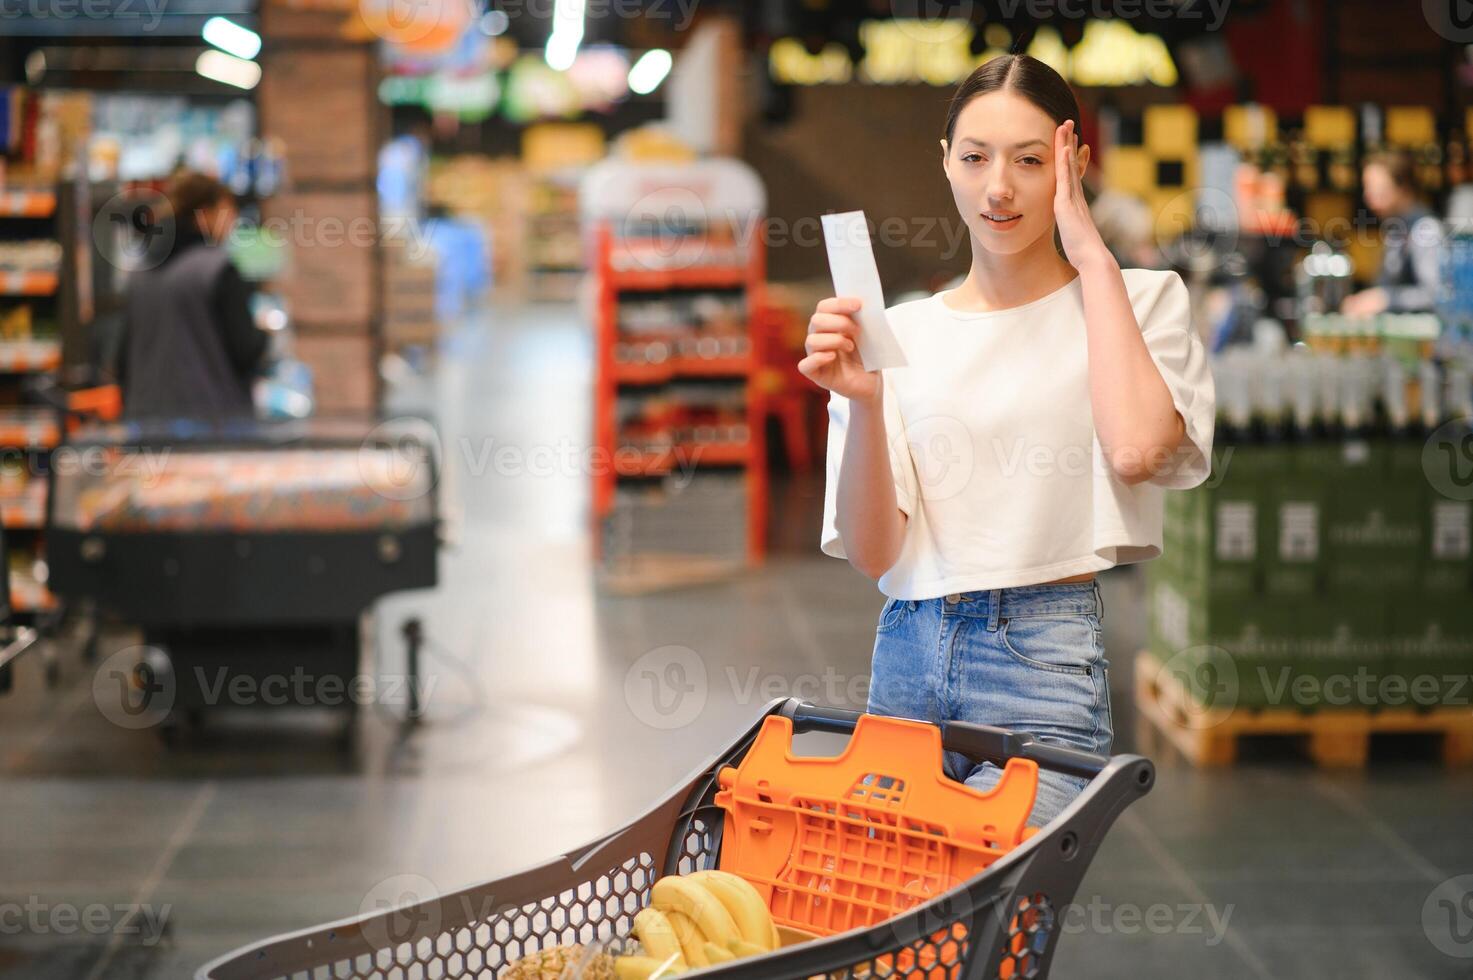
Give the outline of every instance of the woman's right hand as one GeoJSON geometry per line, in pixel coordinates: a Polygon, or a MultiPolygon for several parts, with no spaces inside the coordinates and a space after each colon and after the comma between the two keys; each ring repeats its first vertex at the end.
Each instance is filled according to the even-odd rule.
{"type": "Polygon", "coordinates": [[[880,395],[881,379],[879,372],[865,370],[857,350],[859,326],[853,316],[861,307],[861,300],[850,297],[831,297],[820,301],[810,321],[805,346],[807,354],[798,364],[799,372],[825,389],[852,400],[865,400],[880,395]]]}

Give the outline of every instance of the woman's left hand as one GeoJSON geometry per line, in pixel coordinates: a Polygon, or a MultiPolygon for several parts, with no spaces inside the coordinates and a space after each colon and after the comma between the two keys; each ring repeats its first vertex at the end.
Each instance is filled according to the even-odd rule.
{"type": "Polygon", "coordinates": [[[1080,269],[1093,260],[1101,257],[1109,258],[1109,253],[1093,221],[1082,185],[1078,157],[1078,136],[1072,119],[1056,127],[1054,138],[1054,156],[1056,183],[1054,206],[1055,219],[1064,251],[1069,262],[1080,269]]]}

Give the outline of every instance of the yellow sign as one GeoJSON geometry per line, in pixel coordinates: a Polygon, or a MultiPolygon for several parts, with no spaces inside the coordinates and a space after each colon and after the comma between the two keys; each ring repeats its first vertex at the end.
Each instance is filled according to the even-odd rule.
{"type": "MultiPolygon", "coordinates": [[[[988,25],[984,33],[989,47],[980,56],[971,54],[974,25],[958,19],[892,19],[862,22],[859,34],[864,53],[859,65],[859,78],[875,84],[907,84],[956,85],[978,66],[1006,52],[995,43],[1008,35],[999,25],[988,25]]],[[[1068,80],[1087,86],[1176,85],[1178,71],[1163,41],[1158,36],[1138,33],[1122,20],[1098,20],[1087,23],[1082,40],[1071,51],[1054,28],[1041,27],[1028,48],[1028,54],[1050,65],[1068,80]]],[[[829,42],[819,54],[812,54],[795,38],[776,39],[769,49],[769,72],[778,83],[801,85],[834,84],[852,81],[855,66],[845,46],[829,42]]]]}

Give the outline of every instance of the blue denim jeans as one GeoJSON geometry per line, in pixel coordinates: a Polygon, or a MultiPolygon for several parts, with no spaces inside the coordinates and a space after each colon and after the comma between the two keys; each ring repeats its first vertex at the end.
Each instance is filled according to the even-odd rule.
{"type": "MultiPolygon", "coordinates": [[[[872,660],[868,712],[938,722],[953,720],[984,724],[1031,733],[1041,741],[1108,755],[1113,735],[1101,624],[1102,602],[1097,581],[977,591],[924,600],[887,600],[880,615],[872,660]]],[[[1037,798],[1029,822],[1041,826],[1059,813],[1086,786],[1086,779],[1041,770],[1037,798]]],[[[974,764],[958,753],[947,752],[944,761],[946,775],[982,790],[992,787],[1002,773],[992,763],[974,764]]]]}

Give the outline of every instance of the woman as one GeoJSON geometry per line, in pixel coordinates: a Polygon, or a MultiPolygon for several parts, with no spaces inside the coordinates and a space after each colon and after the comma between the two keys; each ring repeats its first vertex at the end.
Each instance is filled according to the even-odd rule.
{"type": "Polygon", "coordinates": [[[123,384],[125,413],[131,417],[219,419],[253,415],[252,382],[261,367],[269,342],[267,334],[255,326],[250,307],[251,290],[231,262],[225,243],[237,217],[234,195],[220,182],[204,174],[184,173],[173,180],[166,197],[173,213],[174,240],[168,257],[157,267],[134,274],[128,285],[123,362],[119,371],[123,384]]]}
{"type": "MultiPolygon", "coordinates": [[[[882,373],[865,371],[856,351],[856,299],[824,299],[812,317],[800,371],[831,392],[829,448],[822,551],[848,560],[887,594],[876,632],[868,711],[932,721],[959,719],[1029,732],[1046,742],[1108,754],[1113,737],[1096,572],[1160,554],[1164,487],[1194,487],[1208,475],[1215,397],[1202,347],[1189,326],[1187,289],[1176,273],[1120,269],[1094,227],[1080,186],[1090,151],[1077,142],[1077,101],[1058,73],[1026,55],[989,60],[962,83],[951,101],[942,144],[943,170],[971,236],[972,268],[961,286],[886,310],[909,364],[882,373]]],[[[1081,779],[1042,772],[1033,822],[1052,820],[1084,786],[1081,779]]],[[[1000,770],[947,754],[947,774],[980,789],[994,785],[1000,770]]]]}
{"type": "Polygon", "coordinates": [[[1342,303],[1341,312],[1353,316],[1369,316],[1384,312],[1426,312],[1434,309],[1440,279],[1441,227],[1435,216],[1420,200],[1414,159],[1406,150],[1376,154],[1368,159],[1362,170],[1363,195],[1367,205],[1382,223],[1383,235],[1381,264],[1376,286],[1347,296],[1342,303]]]}

